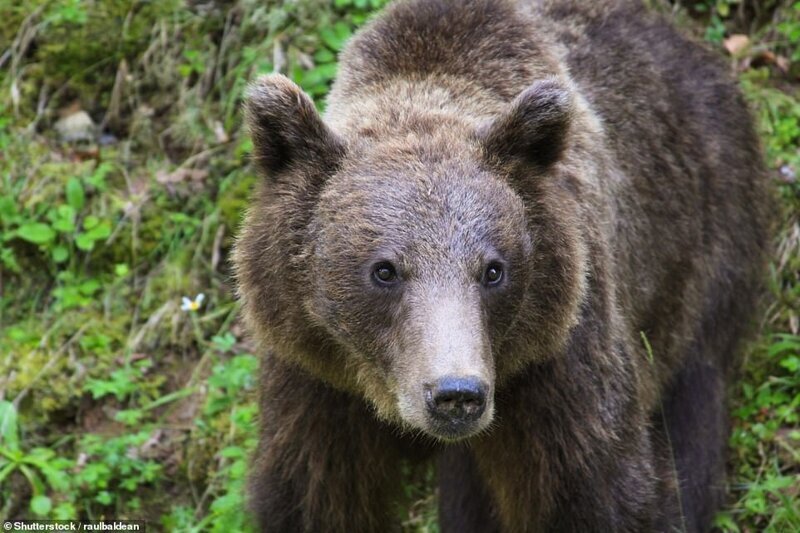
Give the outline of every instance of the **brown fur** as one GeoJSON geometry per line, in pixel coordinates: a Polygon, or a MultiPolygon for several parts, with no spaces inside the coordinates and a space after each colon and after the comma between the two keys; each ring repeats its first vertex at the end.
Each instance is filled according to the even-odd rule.
{"type": "Polygon", "coordinates": [[[356,36],[345,51],[324,122],[299,88],[281,76],[264,77],[252,86],[246,107],[262,181],[244,223],[234,258],[246,320],[266,351],[262,380],[262,435],[252,474],[251,503],[265,531],[383,531],[394,527],[393,504],[402,488],[401,464],[438,456],[442,531],[700,531],[707,528],[721,493],[725,428],[724,388],[756,298],[767,242],[768,196],[756,138],[742,98],[716,58],[631,1],[408,0],[398,2],[356,36]],[[439,434],[426,417],[422,390],[433,379],[453,371],[478,376],[488,384],[487,409],[478,424],[457,443],[439,434]],[[377,287],[369,275],[372,265],[390,259],[397,267],[400,282],[391,288],[377,287]],[[505,269],[502,285],[489,290],[479,278],[492,258],[500,258],[505,269]],[[648,361],[639,332],[653,345],[654,362],[648,361]]]}

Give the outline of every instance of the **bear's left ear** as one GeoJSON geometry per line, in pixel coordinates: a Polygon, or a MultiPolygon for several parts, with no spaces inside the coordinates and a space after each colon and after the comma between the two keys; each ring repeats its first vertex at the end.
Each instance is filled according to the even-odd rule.
{"type": "Polygon", "coordinates": [[[532,164],[540,168],[545,168],[557,161],[564,150],[571,119],[573,106],[571,93],[557,81],[548,79],[537,82],[522,92],[510,105],[506,112],[478,132],[479,137],[483,143],[487,158],[503,162],[518,161],[532,164]]]}
{"type": "Polygon", "coordinates": [[[326,126],[309,97],[295,84],[283,75],[271,74],[259,78],[247,88],[245,99],[245,118],[254,146],[254,159],[260,171],[271,179],[288,168],[300,165],[309,165],[326,170],[334,167],[345,153],[344,142],[326,126]]]}

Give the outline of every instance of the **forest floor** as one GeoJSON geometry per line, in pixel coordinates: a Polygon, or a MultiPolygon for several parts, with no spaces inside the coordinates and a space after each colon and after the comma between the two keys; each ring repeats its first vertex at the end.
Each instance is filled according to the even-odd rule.
{"type": "MultiPolygon", "coordinates": [[[[231,531],[252,529],[242,510],[244,473],[255,439],[254,378],[258,361],[238,319],[228,254],[255,177],[247,159],[252,145],[242,131],[240,109],[243,87],[258,74],[277,70],[290,76],[323,106],[343,44],[386,0],[276,1],[0,0],[0,293],[0,518],[146,518],[155,528],[172,531],[231,531]]],[[[728,58],[758,122],[774,189],[781,199],[780,223],[756,340],[747,349],[741,380],[734,386],[729,471],[729,503],[715,520],[722,531],[800,531],[800,164],[800,2],[735,0],[649,1],[684,30],[728,58]]],[[[410,507],[398,511],[406,531],[438,531],[429,475],[406,486],[410,507]]]]}

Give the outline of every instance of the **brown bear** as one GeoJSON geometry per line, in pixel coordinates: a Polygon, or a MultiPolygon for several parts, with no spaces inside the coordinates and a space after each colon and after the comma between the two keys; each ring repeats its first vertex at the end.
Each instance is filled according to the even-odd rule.
{"type": "Polygon", "coordinates": [[[376,532],[399,529],[396,503],[402,494],[404,465],[437,460],[441,530],[454,532],[523,531],[701,531],[707,529],[722,494],[726,432],[725,388],[757,298],[768,239],[769,196],[757,140],[744,101],[721,61],[633,1],[524,0],[410,0],[394,3],[354,37],[345,50],[324,119],[301,89],[280,74],[262,77],[250,87],[245,108],[261,180],[241,230],[234,257],[245,319],[265,352],[260,382],[261,434],[250,483],[251,506],[263,531],[376,532]]]}

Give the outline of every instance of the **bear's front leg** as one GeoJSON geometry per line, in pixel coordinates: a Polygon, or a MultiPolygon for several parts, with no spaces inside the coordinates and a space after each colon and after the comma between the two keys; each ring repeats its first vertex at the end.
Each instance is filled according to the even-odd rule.
{"type": "Polygon", "coordinates": [[[250,507],[261,531],[287,533],[308,531],[345,532],[391,531],[398,521],[392,512],[392,502],[402,487],[401,466],[402,452],[399,440],[388,426],[378,421],[364,402],[348,394],[335,390],[292,366],[268,356],[262,364],[261,399],[261,434],[249,486],[250,507]]]}
{"type": "Polygon", "coordinates": [[[495,514],[503,531],[524,532],[532,531],[643,532],[655,530],[659,512],[656,496],[660,486],[656,472],[660,461],[654,454],[647,418],[638,403],[631,381],[620,368],[617,375],[601,366],[603,356],[582,357],[574,353],[563,360],[534,366],[511,387],[497,394],[498,420],[494,430],[472,442],[471,452],[491,500],[495,514]]]}

